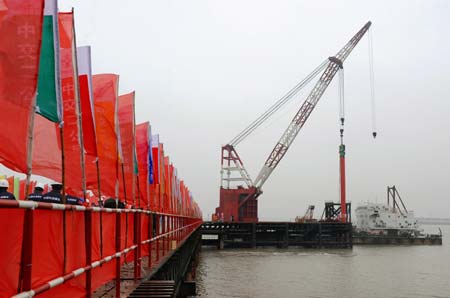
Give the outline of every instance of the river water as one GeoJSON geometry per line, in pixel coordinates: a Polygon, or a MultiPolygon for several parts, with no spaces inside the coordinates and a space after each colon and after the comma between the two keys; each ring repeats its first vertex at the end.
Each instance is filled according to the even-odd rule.
{"type": "MultiPolygon", "coordinates": [[[[352,249],[342,250],[314,250],[297,248],[281,249],[270,248],[217,250],[213,248],[204,248],[201,254],[197,278],[197,287],[198,297],[259,297],[263,298],[280,297],[342,298],[347,297],[393,298],[408,297],[443,297],[450,298],[450,226],[441,226],[443,237],[443,246],[356,246],[352,249]]],[[[424,230],[437,233],[438,229],[434,226],[423,226],[424,230]]]]}

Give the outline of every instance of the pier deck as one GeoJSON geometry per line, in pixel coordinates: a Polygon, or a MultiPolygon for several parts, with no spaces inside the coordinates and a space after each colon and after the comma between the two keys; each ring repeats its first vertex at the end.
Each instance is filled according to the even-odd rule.
{"type": "Polygon", "coordinates": [[[202,245],[209,246],[216,246],[220,249],[225,248],[245,247],[249,248],[269,246],[284,248],[295,246],[313,248],[351,248],[353,244],[352,241],[352,227],[350,223],[330,222],[297,223],[295,222],[260,222],[254,223],[232,222],[204,222],[201,227],[202,233],[202,245]]]}

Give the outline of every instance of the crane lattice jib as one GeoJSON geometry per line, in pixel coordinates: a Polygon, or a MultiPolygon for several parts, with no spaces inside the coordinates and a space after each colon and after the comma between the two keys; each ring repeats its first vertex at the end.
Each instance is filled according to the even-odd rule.
{"type": "Polygon", "coordinates": [[[278,142],[273,149],[256,179],[254,184],[260,189],[286,153],[290,146],[308,118],[337,72],[342,66],[342,64],[360,40],[368,30],[372,23],[369,20],[353,37],[334,57],[330,57],[328,65],[318,81],[283,134],[278,142]]]}

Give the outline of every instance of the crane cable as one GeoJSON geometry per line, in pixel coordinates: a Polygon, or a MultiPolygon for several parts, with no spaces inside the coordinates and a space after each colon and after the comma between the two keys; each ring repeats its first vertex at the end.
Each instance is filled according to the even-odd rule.
{"type": "Polygon", "coordinates": [[[230,145],[235,146],[237,145],[247,137],[264,122],[282,107],[288,102],[306,85],[313,79],[328,65],[329,61],[330,60],[326,59],[312,72],[287,93],[276,102],[265,112],[254,121],[229,142],[230,145]]]}
{"type": "Polygon", "coordinates": [[[373,58],[373,43],[371,29],[368,30],[369,56],[369,65],[370,87],[370,95],[371,105],[372,127],[372,134],[375,139],[377,135],[376,119],[376,115],[375,96],[374,75],[373,58]]]}

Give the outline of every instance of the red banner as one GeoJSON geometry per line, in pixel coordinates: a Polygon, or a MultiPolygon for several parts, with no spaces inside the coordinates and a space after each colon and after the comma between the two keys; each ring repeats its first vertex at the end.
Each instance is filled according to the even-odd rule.
{"type": "Polygon", "coordinates": [[[36,93],[42,27],[43,5],[43,0],[9,0],[0,4],[0,104],[3,112],[0,118],[0,125],[2,129],[1,138],[4,145],[0,147],[0,162],[9,168],[23,173],[27,173],[27,158],[30,117],[33,112],[32,108],[36,93]]]}
{"type": "Polygon", "coordinates": [[[86,154],[97,157],[97,149],[95,131],[95,127],[93,109],[92,77],[91,68],[91,54],[89,46],[85,46],[81,47],[77,47],[77,58],[79,81],[80,101],[82,116],[82,126],[84,147],[86,154]]]}
{"type": "Polygon", "coordinates": [[[165,156],[167,157],[164,157],[164,176],[165,182],[165,195],[163,199],[163,212],[169,212],[170,207],[171,193],[171,181],[170,176],[169,161],[169,157],[165,156]]]}
{"type": "Polygon", "coordinates": [[[134,161],[135,135],[134,128],[135,130],[134,99],[134,92],[119,96],[119,106],[118,113],[122,154],[122,161],[123,166],[120,171],[121,174],[119,186],[120,199],[126,199],[126,202],[132,202],[134,205],[135,193],[135,184],[134,161]]]}
{"type": "Polygon", "coordinates": [[[52,122],[37,114],[35,114],[34,130],[33,137],[33,144],[32,167],[33,174],[39,175],[61,182],[62,175],[61,160],[61,153],[60,134],[59,125],[52,122]]]}
{"type": "Polygon", "coordinates": [[[0,209],[0,226],[9,227],[2,230],[2,245],[0,245],[0,290],[0,297],[3,298],[10,297],[17,293],[18,278],[20,269],[21,252],[22,242],[23,221],[24,209],[18,209],[14,210],[10,209],[0,209]]]}
{"type": "Polygon", "coordinates": [[[148,167],[149,145],[148,139],[149,133],[149,124],[150,123],[147,122],[136,125],[136,148],[138,164],[139,178],[140,200],[138,200],[138,207],[145,208],[145,210],[148,206],[148,193],[147,189],[148,183],[148,167]]]}
{"type": "Polygon", "coordinates": [[[172,164],[170,164],[169,169],[171,185],[170,190],[171,193],[170,198],[170,207],[169,212],[172,213],[174,212],[175,208],[175,196],[176,194],[174,190],[175,185],[174,172],[174,168],[172,164]]]}
{"type": "Polygon", "coordinates": [[[166,172],[164,164],[164,144],[160,142],[159,147],[159,153],[160,171],[160,175],[161,183],[160,192],[159,211],[163,212],[164,204],[165,199],[167,195],[167,187],[166,172]]]}
{"type": "Polygon", "coordinates": [[[83,197],[82,186],[82,177],[81,154],[78,123],[79,125],[77,102],[75,97],[74,70],[74,66],[76,62],[74,55],[75,51],[75,46],[73,20],[73,15],[71,11],[68,13],[59,13],[60,56],[61,62],[61,75],[63,110],[63,120],[64,122],[63,131],[65,171],[65,188],[67,193],[73,195],[83,197]]]}
{"type": "MultiPolygon", "coordinates": [[[[100,74],[93,76],[94,110],[96,127],[98,159],[99,165],[100,176],[101,194],[110,197],[115,197],[115,192],[118,179],[118,170],[117,172],[118,156],[117,123],[116,118],[118,82],[118,75],[112,74],[100,74]]],[[[96,190],[98,186],[97,173],[95,163],[95,157],[90,156],[86,156],[86,169],[87,185],[89,189],[96,190]]]]}

